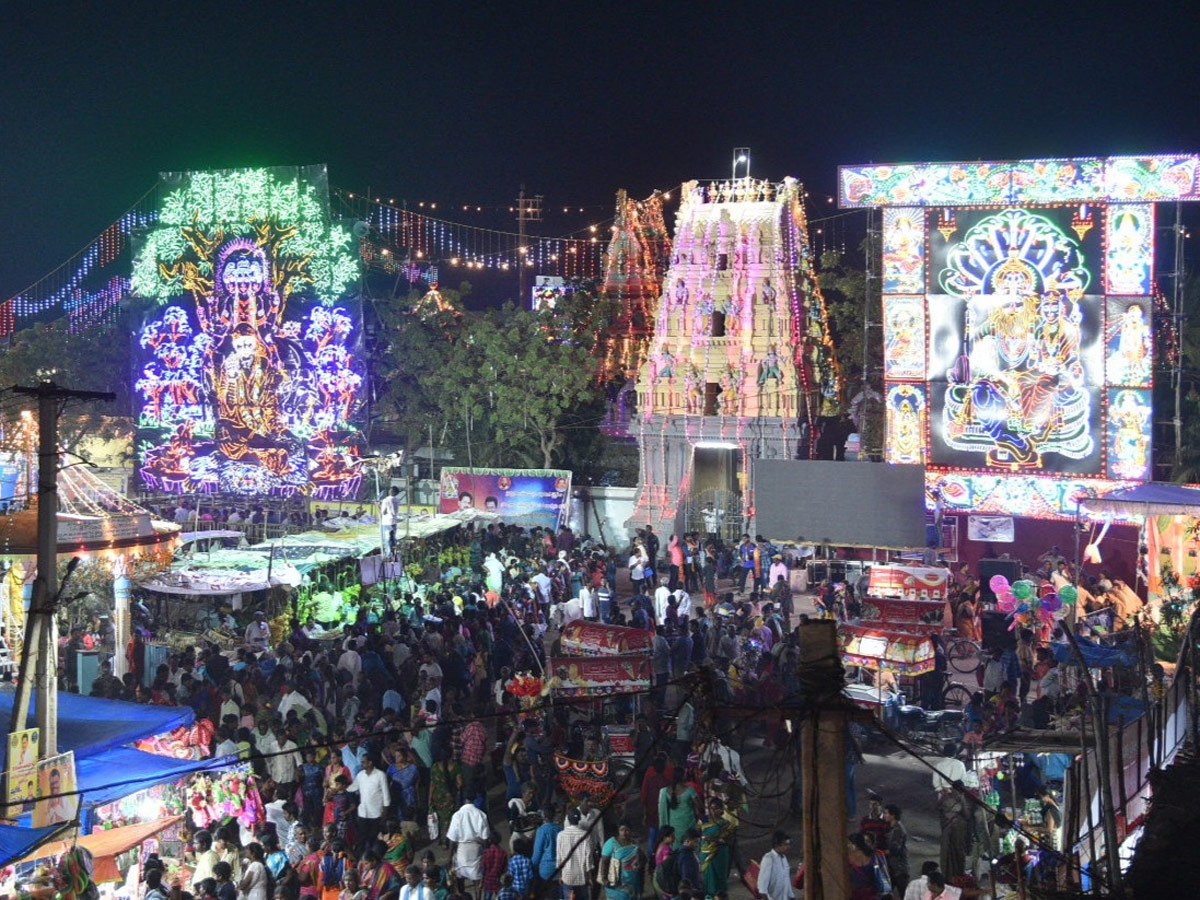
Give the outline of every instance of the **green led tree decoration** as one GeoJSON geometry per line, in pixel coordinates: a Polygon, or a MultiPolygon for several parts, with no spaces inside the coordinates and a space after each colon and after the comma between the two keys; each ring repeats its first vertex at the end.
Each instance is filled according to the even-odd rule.
{"type": "Polygon", "coordinates": [[[190,173],[182,186],[165,194],[156,225],[148,231],[133,259],[132,293],[164,304],[190,290],[202,290],[213,278],[212,254],[204,251],[234,237],[252,237],[259,245],[273,244],[280,290],[288,294],[306,285],[324,306],[333,306],[359,277],[359,262],[350,232],[330,220],[327,203],[320,189],[291,169],[261,169],[190,173]]]}

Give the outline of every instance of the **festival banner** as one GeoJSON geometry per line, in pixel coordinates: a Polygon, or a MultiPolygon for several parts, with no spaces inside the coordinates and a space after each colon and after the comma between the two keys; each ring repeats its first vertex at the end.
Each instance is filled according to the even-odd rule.
{"type": "Polygon", "coordinates": [[[561,637],[561,649],[563,653],[575,656],[615,656],[649,652],[651,644],[650,635],[645,630],[587,622],[575,621],[564,627],[561,637]]]}
{"type": "Polygon", "coordinates": [[[854,665],[891,670],[902,675],[918,675],[934,670],[935,652],[929,636],[862,626],[840,625],[839,630],[843,661],[854,665]]]}
{"type": "Polygon", "coordinates": [[[870,570],[870,576],[868,592],[870,597],[911,597],[915,599],[942,600],[946,599],[948,574],[946,569],[917,567],[873,565],[870,570]]]}
{"type": "Polygon", "coordinates": [[[441,471],[439,512],[446,513],[475,508],[495,513],[507,524],[556,529],[565,523],[569,506],[572,473],[568,470],[494,469],[445,467],[441,471]]]}
{"type": "Polygon", "coordinates": [[[881,624],[894,629],[918,633],[926,633],[941,632],[943,628],[945,605],[945,600],[921,600],[889,599],[868,597],[862,600],[861,621],[865,624],[881,624]]]}
{"type": "Polygon", "coordinates": [[[549,669],[553,676],[546,685],[558,695],[579,696],[649,689],[651,681],[650,655],[639,655],[600,657],[556,657],[549,660],[549,669]]]}
{"type": "Polygon", "coordinates": [[[76,818],[80,797],[76,792],[77,788],[75,761],[73,751],[68,752],[42,760],[37,764],[38,790],[32,816],[33,827],[38,828],[60,823],[71,822],[76,818]]]}
{"type": "Polygon", "coordinates": [[[37,793],[37,762],[40,734],[39,729],[35,728],[12,732],[8,737],[7,774],[7,802],[11,804],[34,799],[37,793]]]}

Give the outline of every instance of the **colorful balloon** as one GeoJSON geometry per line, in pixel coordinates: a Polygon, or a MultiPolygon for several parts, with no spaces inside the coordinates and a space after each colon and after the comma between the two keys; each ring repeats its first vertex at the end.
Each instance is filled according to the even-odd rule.
{"type": "Polygon", "coordinates": [[[1016,607],[1016,599],[1010,591],[1007,591],[999,597],[997,606],[1000,611],[1008,613],[1013,612],[1016,607]]]}
{"type": "Polygon", "coordinates": [[[996,574],[990,578],[989,585],[993,593],[999,596],[1009,589],[1010,584],[1007,578],[1001,574],[996,574]]]}
{"type": "Polygon", "coordinates": [[[1027,601],[1022,601],[1016,606],[1015,612],[1019,614],[1027,614],[1030,610],[1030,605],[1027,601]]]}
{"type": "Polygon", "coordinates": [[[1020,580],[1012,584],[1012,592],[1018,600],[1026,600],[1030,598],[1034,591],[1034,587],[1032,583],[1026,580],[1020,580]]]}
{"type": "Polygon", "coordinates": [[[1073,604],[1078,598],[1078,592],[1075,586],[1069,584],[1063,586],[1058,590],[1057,595],[1063,604],[1073,604]]]}
{"type": "Polygon", "coordinates": [[[1062,608],[1063,604],[1062,600],[1059,594],[1050,594],[1040,600],[1040,609],[1044,610],[1050,613],[1055,612],[1062,608]]]}

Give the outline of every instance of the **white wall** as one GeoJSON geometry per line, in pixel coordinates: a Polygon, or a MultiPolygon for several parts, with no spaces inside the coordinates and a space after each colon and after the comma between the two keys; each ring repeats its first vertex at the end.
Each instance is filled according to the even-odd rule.
{"type": "Polygon", "coordinates": [[[624,524],[633,514],[637,489],[633,487],[593,487],[588,489],[592,503],[586,503],[577,496],[572,497],[569,519],[570,528],[578,534],[589,534],[596,539],[601,539],[596,520],[597,514],[602,522],[604,540],[610,545],[614,545],[620,550],[624,550],[630,542],[633,532],[626,529],[624,524]]]}

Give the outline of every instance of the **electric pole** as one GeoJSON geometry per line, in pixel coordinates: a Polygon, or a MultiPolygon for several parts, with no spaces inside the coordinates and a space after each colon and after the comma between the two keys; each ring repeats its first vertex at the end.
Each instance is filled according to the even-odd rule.
{"type": "MultiPolygon", "coordinates": [[[[57,479],[59,467],[58,436],[59,403],[71,399],[113,401],[116,395],[110,392],[74,391],[48,381],[31,388],[15,386],[14,393],[38,398],[39,413],[37,552],[37,571],[24,640],[10,733],[26,729],[31,693],[30,670],[35,671],[38,693],[35,724],[39,729],[39,758],[44,759],[57,753],[57,651],[56,612],[59,588],[57,572],[57,479]]],[[[73,562],[67,576],[78,562],[73,562]]]]}
{"type": "Polygon", "coordinates": [[[525,269],[530,256],[526,241],[527,235],[526,222],[540,222],[542,218],[542,209],[543,195],[537,195],[527,198],[524,185],[520,189],[516,208],[518,223],[518,248],[516,262],[519,277],[518,281],[519,285],[518,305],[523,306],[528,300],[526,289],[527,282],[525,269]]]}

